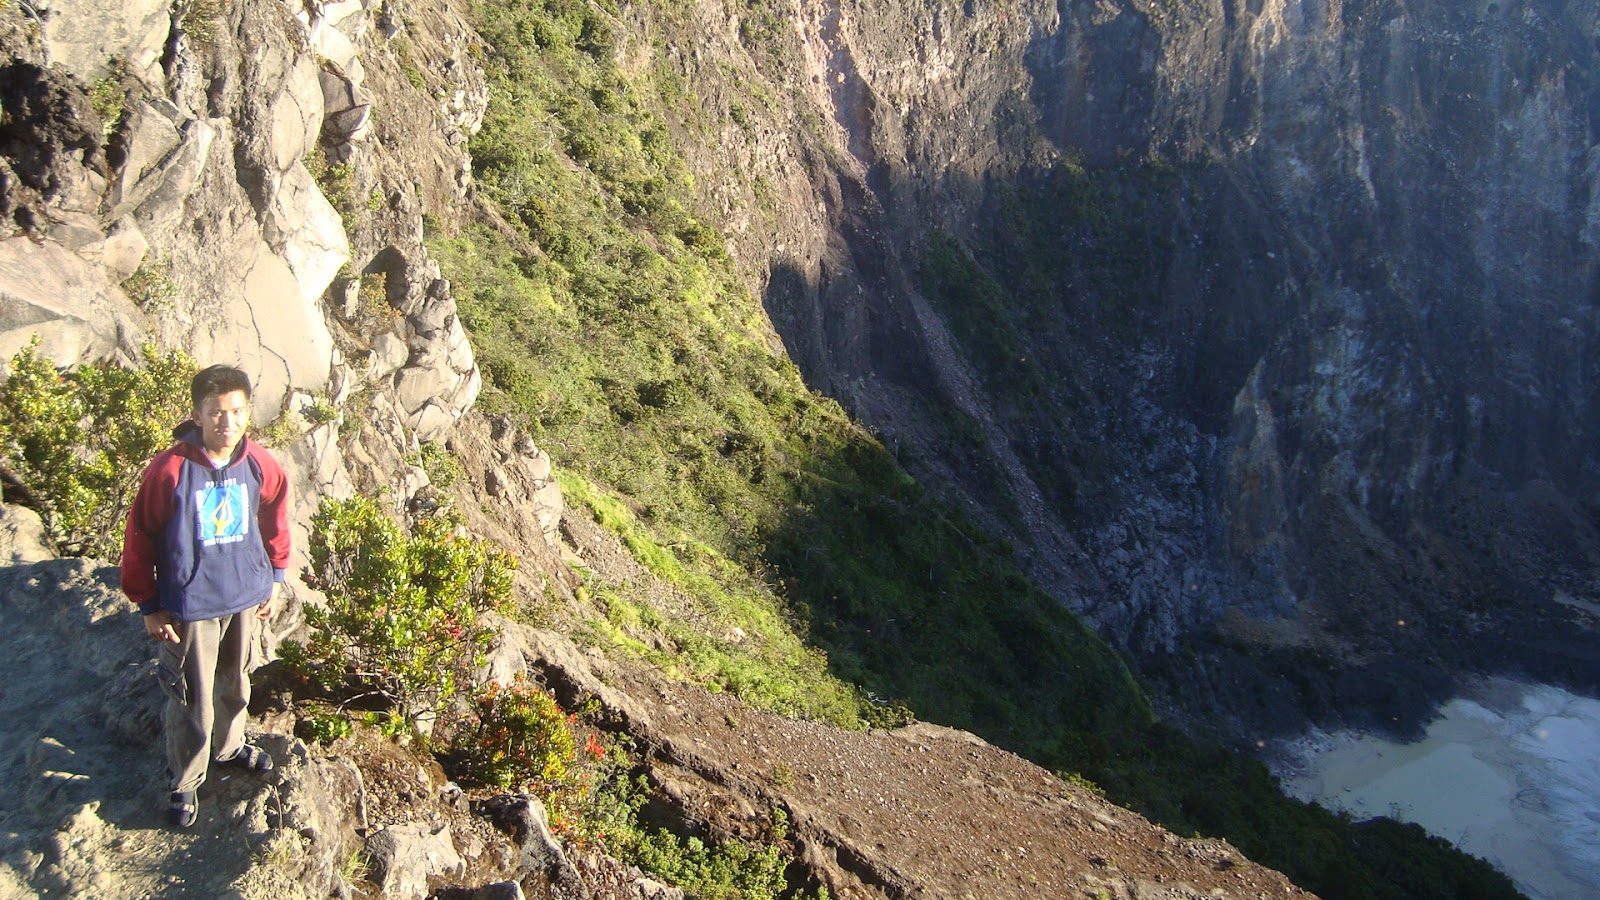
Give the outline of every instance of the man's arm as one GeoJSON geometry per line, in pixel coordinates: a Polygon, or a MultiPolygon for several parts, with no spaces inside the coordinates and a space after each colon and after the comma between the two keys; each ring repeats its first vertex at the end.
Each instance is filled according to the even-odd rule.
{"type": "Polygon", "coordinates": [[[288,491],[286,474],[270,453],[258,446],[251,449],[256,451],[261,473],[261,493],[258,511],[258,528],[273,571],[274,586],[268,597],[257,609],[257,615],[264,620],[272,614],[279,585],[285,583],[291,548],[288,518],[288,491]]]}
{"type": "Polygon", "coordinates": [[[147,633],[158,639],[177,642],[178,638],[169,612],[160,608],[156,582],[157,562],[166,525],[175,510],[175,471],[163,464],[165,457],[159,456],[146,469],[126,522],[121,567],[121,586],[124,593],[141,608],[147,633]]]}

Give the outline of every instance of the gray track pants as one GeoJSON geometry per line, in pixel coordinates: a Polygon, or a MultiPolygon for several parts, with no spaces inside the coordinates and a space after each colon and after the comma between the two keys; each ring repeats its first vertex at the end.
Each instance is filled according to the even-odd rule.
{"type": "Polygon", "coordinates": [[[160,642],[158,676],[167,698],[163,716],[168,767],[172,791],[193,791],[204,781],[211,758],[228,759],[242,747],[250,693],[248,670],[253,666],[259,621],[254,608],[234,615],[185,623],[173,623],[181,642],[160,642]]]}

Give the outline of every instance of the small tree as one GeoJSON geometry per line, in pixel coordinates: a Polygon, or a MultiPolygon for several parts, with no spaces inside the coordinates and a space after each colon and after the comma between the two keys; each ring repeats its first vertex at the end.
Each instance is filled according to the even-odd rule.
{"type": "Polygon", "coordinates": [[[21,500],[39,513],[55,551],[63,555],[115,559],[120,551],[124,520],[146,462],[171,443],[170,429],[189,414],[189,383],[198,367],[192,358],[180,351],[161,355],[151,343],[142,347],[143,369],[128,369],[109,364],[87,364],[67,373],[59,371],[52,360],[39,352],[37,337],[10,361],[10,375],[0,386],[0,465],[21,490],[21,500]]]}
{"type": "Polygon", "coordinates": [[[346,700],[375,695],[388,701],[387,731],[398,734],[434,717],[454,697],[473,666],[480,665],[493,632],[478,621],[481,613],[502,607],[509,598],[516,558],[486,542],[458,534],[455,521],[442,515],[419,519],[408,531],[387,516],[373,499],[356,498],[343,501],[325,500],[313,518],[310,551],[312,566],[306,583],[326,594],[327,608],[307,607],[306,618],[314,633],[305,645],[286,643],[283,654],[289,663],[327,688],[343,693],[346,700]]]}

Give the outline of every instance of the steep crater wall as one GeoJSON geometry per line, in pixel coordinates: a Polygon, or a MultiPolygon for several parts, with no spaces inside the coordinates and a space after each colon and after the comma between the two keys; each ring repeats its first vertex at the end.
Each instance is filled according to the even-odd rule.
{"type": "MultiPolygon", "coordinates": [[[[1595,380],[1600,81],[1597,12],[1583,4],[1550,0],[1509,3],[1038,2],[992,6],[928,1],[902,4],[791,3],[792,27],[763,32],[727,10],[701,11],[719,65],[761,85],[764,114],[721,132],[698,160],[709,194],[777,209],[729,220],[734,249],[758,275],[775,325],[810,381],[869,421],[913,468],[957,498],[985,525],[1013,536],[1034,576],[1121,646],[1200,719],[1222,715],[1236,733],[1293,727],[1304,716],[1404,728],[1467,671],[1514,671],[1594,690],[1600,679],[1591,604],[1600,549],[1595,380]]],[[[708,65],[667,52],[713,110],[738,103],[708,65]]]]}

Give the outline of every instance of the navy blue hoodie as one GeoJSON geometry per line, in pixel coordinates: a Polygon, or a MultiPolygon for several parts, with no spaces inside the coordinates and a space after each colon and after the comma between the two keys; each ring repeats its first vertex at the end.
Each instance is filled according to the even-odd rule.
{"type": "Polygon", "coordinates": [[[146,469],[127,521],[122,562],[122,590],[146,615],[165,609],[180,623],[230,615],[256,606],[270,597],[273,583],[284,581],[291,546],[287,521],[287,481],[281,466],[266,450],[247,436],[241,439],[227,465],[213,466],[201,443],[199,426],[188,420],[173,429],[177,444],[155,457],[146,469]]]}

